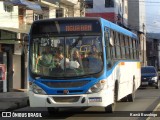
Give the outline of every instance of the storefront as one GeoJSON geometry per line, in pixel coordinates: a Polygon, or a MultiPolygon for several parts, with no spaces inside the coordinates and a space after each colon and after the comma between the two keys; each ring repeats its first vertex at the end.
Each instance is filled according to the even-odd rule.
{"type": "Polygon", "coordinates": [[[25,60],[26,62],[25,56],[26,56],[24,52],[23,47],[22,40],[17,38],[17,34],[20,34],[12,30],[12,31],[1,29],[0,30],[0,64],[4,64],[6,67],[6,89],[7,90],[1,89],[5,87],[4,85],[5,85],[3,81],[1,79],[0,84],[0,92],[9,92],[20,89],[25,89],[26,87],[26,69],[25,60]]]}

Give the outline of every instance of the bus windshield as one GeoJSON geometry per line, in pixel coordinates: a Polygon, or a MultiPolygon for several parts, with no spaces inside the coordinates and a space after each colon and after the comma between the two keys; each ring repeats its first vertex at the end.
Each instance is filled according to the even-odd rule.
{"type": "Polygon", "coordinates": [[[37,36],[32,36],[30,46],[30,69],[32,74],[36,76],[51,77],[61,78],[66,77],[76,77],[98,73],[102,71],[103,69],[103,61],[102,42],[102,38],[100,35],[78,36],[53,36],[49,35],[43,36],[45,35],[41,35],[37,36]]]}

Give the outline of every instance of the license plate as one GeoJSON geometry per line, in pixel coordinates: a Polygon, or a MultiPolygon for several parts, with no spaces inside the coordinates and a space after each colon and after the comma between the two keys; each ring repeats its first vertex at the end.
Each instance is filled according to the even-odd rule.
{"type": "Polygon", "coordinates": [[[102,102],[102,98],[100,97],[90,97],[89,100],[89,102],[102,102]]]}
{"type": "Polygon", "coordinates": [[[140,84],[144,85],[148,85],[148,82],[143,82],[140,84]]]}

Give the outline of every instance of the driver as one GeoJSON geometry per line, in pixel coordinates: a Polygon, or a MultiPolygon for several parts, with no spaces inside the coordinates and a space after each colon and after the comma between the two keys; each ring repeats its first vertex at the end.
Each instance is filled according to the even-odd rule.
{"type": "Polygon", "coordinates": [[[81,65],[76,61],[69,61],[69,59],[68,58],[64,58],[64,56],[61,52],[57,52],[57,53],[55,57],[57,57],[53,59],[58,60],[57,65],[55,66],[59,67],[64,70],[64,65],[65,67],[65,68],[69,68],[74,69],[72,68],[77,68],[81,65]],[[64,61],[64,59],[65,59],[65,60],[64,61]]]}

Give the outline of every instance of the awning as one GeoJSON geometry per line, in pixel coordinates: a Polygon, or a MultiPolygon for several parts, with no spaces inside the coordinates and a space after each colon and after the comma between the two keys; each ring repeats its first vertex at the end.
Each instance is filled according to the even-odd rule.
{"type": "Polygon", "coordinates": [[[41,6],[38,4],[34,2],[30,2],[25,0],[21,0],[22,3],[25,4],[27,8],[38,11],[42,11],[41,6]]]}
{"type": "Polygon", "coordinates": [[[17,44],[21,43],[21,41],[15,40],[0,40],[0,44],[17,44]]]}
{"type": "Polygon", "coordinates": [[[13,6],[13,3],[9,1],[4,1],[5,6],[6,5],[10,5],[13,6]]]}
{"type": "Polygon", "coordinates": [[[11,0],[9,1],[15,5],[24,5],[28,8],[36,11],[42,11],[41,6],[38,4],[34,2],[32,2],[25,0],[11,0]]]}
{"type": "Polygon", "coordinates": [[[29,30],[20,29],[16,28],[4,27],[0,27],[0,30],[4,30],[18,33],[24,33],[28,34],[29,32],[29,30]]]}

